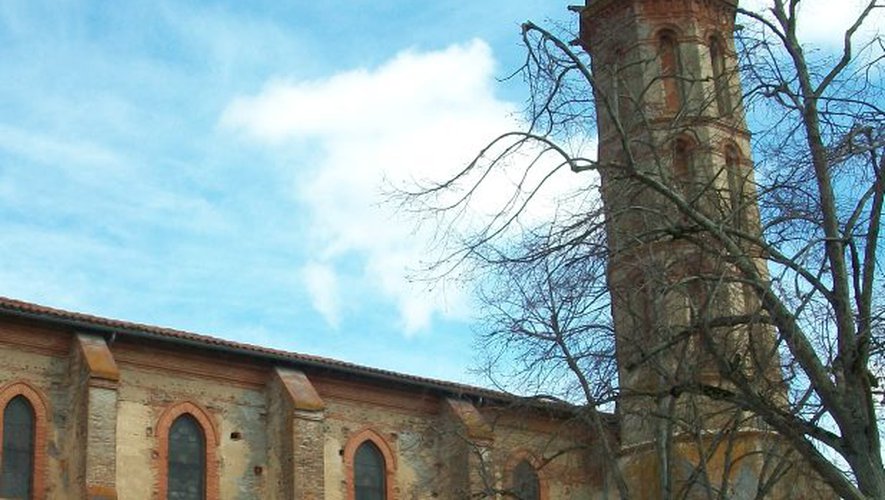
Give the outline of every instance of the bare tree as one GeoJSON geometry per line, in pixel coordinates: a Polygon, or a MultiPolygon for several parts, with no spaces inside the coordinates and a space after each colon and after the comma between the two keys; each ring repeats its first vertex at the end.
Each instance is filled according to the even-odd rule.
{"type": "MultiPolygon", "coordinates": [[[[455,177],[406,194],[410,205],[436,217],[447,248],[430,272],[439,278],[459,269],[476,282],[488,320],[482,341],[490,354],[490,373],[508,372],[520,385],[586,405],[591,425],[617,398],[621,414],[652,407],[665,422],[655,440],[662,458],[672,455],[673,436],[698,436],[715,425],[723,439],[754,422],[777,434],[788,449],[779,458],[793,454],[843,498],[885,498],[880,426],[885,306],[880,295],[885,282],[879,252],[885,185],[885,75],[882,71],[885,45],[878,36],[857,40],[871,13],[885,5],[871,0],[844,35],[842,48],[834,56],[812,51],[798,39],[799,0],[775,0],[766,11],[749,11],[722,0],[742,21],[735,43],[739,64],[717,66],[716,51],[728,51],[730,44],[708,41],[713,73],[661,69],[654,78],[630,80],[623,75],[648,74],[652,60],[626,57],[593,66],[586,55],[547,29],[527,22],[521,31],[528,56],[520,72],[530,89],[525,130],[501,134],[455,177]],[[681,180],[678,166],[693,130],[713,117],[747,115],[754,133],[755,174],[747,159],[723,157],[722,168],[681,180]],[[465,230],[458,222],[499,172],[506,172],[511,191],[494,215],[465,230]],[[630,265],[625,257],[662,244],[692,256],[698,267],[677,273],[657,253],[630,265]],[[532,207],[550,201],[549,184],[570,172],[585,172],[574,189],[555,198],[553,215],[538,222],[532,207]],[[615,322],[638,324],[656,340],[615,349],[615,322]],[[669,85],[682,93],[664,121],[648,95],[669,85]],[[611,274],[612,263],[642,267],[628,293],[611,274]],[[633,369],[665,381],[643,392],[623,379],[633,369]],[[642,211],[632,202],[600,205],[598,191],[621,189],[620,199],[643,198],[642,211]],[[598,158],[587,151],[600,131],[609,150],[598,158]],[[629,242],[610,225],[638,219],[629,242]],[[613,300],[630,319],[611,318],[609,308],[613,300]],[[692,406],[710,409],[700,423],[692,406]],[[628,307],[643,293],[643,311],[628,307]],[[742,81],[744,95],[728,93],[742,81]],[[630,398],[646,398],[646,403],[630,406],[630,398]]],[[[703,457],[689,475],[713,497],[727,497],[728,486],[708,476],[703,457]]],[[[761,498],[784,472],[781,461],[772,461],[756,492],[761,498]]],[[[690,491],[667,482],[662,489],[675,497],[690,491]]],[[[630,486],[618,475],[620,495],[627,498],[630,486]]],[[[618,443],[606,442],[613,456],[618,443]]]]}
{"type": "MultiPolygon", "coordinates": [[[[504,368],[505,379],[498,385],[505,389],[519,388],[520,394],[531,394],[529,401],[554,402],[580,402],[582,408],[573,417],[593,431],[602,461],[621,496],[627,498],[628,490],[620,472],[614,465],[618,446],[609,427],[610,419],[600,410],[613,407],[616,395],[617,368],[614,353],[615,343],[607,288],[605,284],[605,242],[586,238],[580,243],[566,245],[559,251],[547,254],[547,250],[559,244],[553,239],[561,235],[528,231],[523,236],[522,251],[527,253],[542,252],[544,257],[523,260],[505,258],[488,267],[479,284],[478,296],[488,319],[479,340],[481,349],[487,356],[484,371],[492,381],[497,381],[499,369],[504,368]]],[[[579,226],[587,228],[587,220],[581,220],[579,226]]],[[[604,233],[595,229],[595,237],[604,233]]]]}

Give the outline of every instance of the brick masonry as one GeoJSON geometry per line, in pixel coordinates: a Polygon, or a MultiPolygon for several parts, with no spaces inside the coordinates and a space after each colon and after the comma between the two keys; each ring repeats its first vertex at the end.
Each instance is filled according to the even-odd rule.
{"type": "Polygon", "coordinates": [[[165,497],[167,441],[170,424],[183,413],[191,414],[202,426],[207,446],[206,496],[211,499],[292,499],[321,500],[353,499],[353,453],[364,440],[371,440],[386,458],[388,499],[458,499],[493,488],[506,488],[513,454],[559,457],[540,468],[548,498],[596,498],[600,484],[597,477],[583,473],[590,464],[584,451],[560,452],[575,445],[575,432],[561,432],[561,418],[502,407],[500,402],[476,403],[464,389],[446,391],[391,374],[375,379],[322,367],[300,366],[236,353],[220,353],[209,345],[182,346],[98,329],[61,327],[54,322],[0,314],[0,409],[15,395],[27,396],[36,412],[35,499],[143,499],[165,497]]]}

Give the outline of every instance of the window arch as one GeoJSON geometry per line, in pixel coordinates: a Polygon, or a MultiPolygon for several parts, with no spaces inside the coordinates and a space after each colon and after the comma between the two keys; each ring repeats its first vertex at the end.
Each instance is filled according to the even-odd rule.
{"type": "Polygon", "coordinates": [[[207,413],[201,407],[189,402],[183,402],[167,408],[161,416],[157,425],[158,452],[156,469],[159,473],[157,490],[159,500],[197,500],[218,498],[218,466],[216,457],[218,438],[216,429],[207,413]]]}
{"type": "Polygon", "coordinates": [[[672,113],[677,113],[683,103],[682,83],[680,79],[682,72],[677,35],[673,30],[665,29],[659,32],[657,38],[659,57],[661,69],[661,76],[664,92],[664,102],[666,111],[672,113]]]}
{"type": "Polygon", "coordinates": [[[5,498],[31,498],[33,485],[33,469],[35,420],[33,408],[24,396],[18,395],[10,400],[3,412],[2,469],[0,476],[0,497],[5,498]]]}
{"type": "Polygon", "coordinates": [[[396,461],[388,442],[379,434],[371,429],[364,429],[349,438],[344,450],[344,458],[347,481],[347,500],[394,500],[395,496],[394,483],[396,461]]]}
{"type": "Polygon", "coordinates": [[[174,421],[168,435],[167,482],[167,495],[169,499],[184,500],[197,500],[205,498],[205,442],[202,429],[197,421],[189,414],[183,414],[174,421]]]}
{"type": "Polygon", "coordinates": [[[521,460],[513,470],[511,476],[511,480],[513,487],[513,492],[519,500],[540,500],[540,481],[537,473],[532,465],[526,460],[521,460]]]}
{"type": "Polygon", "coordinates": [[[46,432],[47,409],[42,397],[33,387],[23,382],[16,382],[0,390],[0,497],[14,499],[44,498],[44,488],[46,432]]]}
{"type": "Polygon", "coordinates": [[[506,488],[519,500],[549,500],[547,481],[541,471],[541,462],[530,452],[526,450],[518,450],[509,457],[505,470],[506,488]]]}
{"type": "Polygon", "coordinates": [[[353,474],[354,490],[356,500],[383,500],[385,496],[385,469],[383,456],[376,446],[370,441],[364,441],[357,449],[354,459],[353,474]]]}
{"type": "Polygon", "coordinates": [[[718,115],[725,116],[732,114],[732,106],[729,80],[726,69],[725,58],[725,47],[720,38],[714,35],[709,38],[709,51],[713,76],[714,89],[718,115]]]}

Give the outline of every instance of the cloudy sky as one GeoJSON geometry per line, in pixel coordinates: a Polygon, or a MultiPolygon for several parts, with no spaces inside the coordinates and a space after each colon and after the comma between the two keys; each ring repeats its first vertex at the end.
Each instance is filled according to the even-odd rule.
{"type": "MultiPolygon", "coordinates": [[[[497,82],[520,64],[519,23],[526,20],[572,25],[566,2],[543,0],[420,1],[410,0],[252,0],[247,2],[3,0],[0,4],[0,251],[0,295],[98,315],[165,326],[427,376],[481,383],[469,374],[472,313],[468,295],[457,289],[429,290],[406,279],[426,254],[426,245],[409,220],[380,204],[384,180],[435,177],[459,168],[491,137],[514,126],[524,95],[520,85],[497,82]]],[[[807,32],[824,38],[844,10],[812,17],[807,32]]],[[[824,0],[816,1],[813,12],[823,14],[824,0]]]]}

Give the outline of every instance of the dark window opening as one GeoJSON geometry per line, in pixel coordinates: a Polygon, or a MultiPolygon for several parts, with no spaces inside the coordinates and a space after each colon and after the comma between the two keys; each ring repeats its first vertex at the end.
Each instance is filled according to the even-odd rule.
{"type": "Polygon", "coordinates": [[[680,81],[681,69],[681,64],[678,45],[675,33],[671,31],[662,31],[658,40],[659,44],[661,71],[661,77],[663,82],[664,88],[665,107],[668,112],[675,113],[680,109],[683,100],[682,91],[682,82],[680,81]]]}
{"type": "Polygon", "coordinates": [[[692,195],[690,187],[693,181],[694,174],[693,170],[691,154],[691,146],[688,140],[684,139],[678,139],[673,143],[672,174],[675,186],[683,195],[688,200],[692,195]]]}
{"type": "Polygon", "coordinates": [[[193,416],[185,414],[176,419],[171,426],[168,437],[167,484],[167,499],[172,500],[203,500],[205,496],[205,455],[205,439],[202,428],[193,416]]]}
{"type": "Polygon", "coordinates": [[[532,465],[525,460],[521,460],[514,469],[512,478],[513,492],[519,500],[540,500],[540,482],[537,473],[532,465]]]}
{"type": "Polygon", "coordinates": [[[735,216],[734,223],[737,228],[743,228],[745,225],[742,219],[744,200],[744,186],[740,163],[740,158],[738,153],[733,146],[728,146],[725,151],[725,156],[726,170],[728,178],[728,185],[731,208],[735,216]]]}
{"type": "Polygon", "coordinates": [[[630,119],[632,98],[629,90],[628,81],[626,73],[626,53],[622,47],[618,46],[613,49],[614,59],[610,64],[611,72],[611,89],[609,93],[609,98],[613,100],[611,111],[615,116],[615,118],[622,121],[630,119]]]}
{"type": "Polygon", "coordinates": [[[710,39],[709,47],[713,74],[715,97],[719,116],[726,116],[731,114],[732,108],[730,89],[728,82],[728,76],[726,73],[724,53],[723,45],[718,38],[714,37],[710,39]]]}
{"type": "Polygon", "coordinates": [[[26,499],[31,498],[33,486],[33,479],[35,435],[35,416],[33,408],[28,400],[23,396],[15,396],[7,405],[3,413],[2,473],[0,471],[0,497],[7,499],[26,499]]]}
{"type": "Polygon", "coordinates": [[[369,440],[359,445],[354,458],[354,488],[356,500],[386,500],[386,476],[384,458],[377,446],[369,440]]]}

